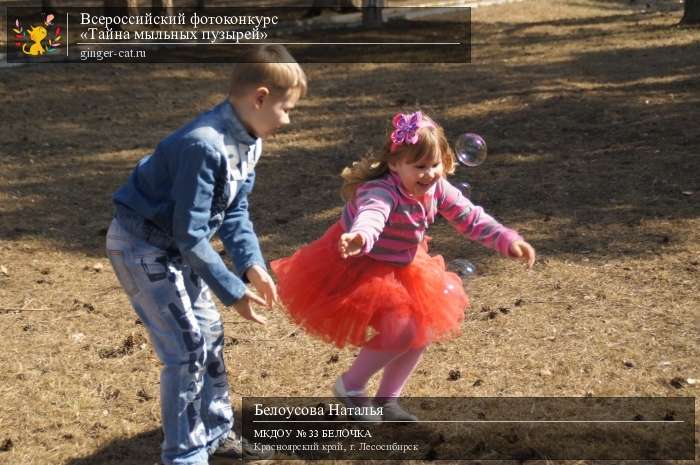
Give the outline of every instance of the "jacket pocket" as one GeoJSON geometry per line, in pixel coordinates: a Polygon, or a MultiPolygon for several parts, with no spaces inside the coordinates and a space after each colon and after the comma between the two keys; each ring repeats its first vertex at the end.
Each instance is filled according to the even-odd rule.
{"type": "Polygon", "coordinates": [[[128,296],[132,296],[139,292],[139,290],[135,280],[125,261],[125,259],[122,251],[118,250],[108,250],[109,258],[118,280],[128,296]]]}

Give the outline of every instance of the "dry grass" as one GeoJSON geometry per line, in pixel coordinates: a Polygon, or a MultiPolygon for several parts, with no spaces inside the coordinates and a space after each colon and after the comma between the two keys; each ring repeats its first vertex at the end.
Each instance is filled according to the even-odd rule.
{"type": "MultiPolygon", "coordinates": [[[[404,393],[416,396],[698,396],[698,386],[682,381],[699,377],[700,156],[700,30],[676,28],[680,5],[659,0],[660,12],[643,13],[626,2],[586,0],[559,2],[535,0],[474,10],[472,65],[307,65],[312,92],[294,115],[294,128],[267,143],[252,201],[253,217],[268,259],[279,258],[322,233],[339,215],[338,171],[380,139],[390,114],[419,107],[443,123],[450,135],[468,129],[482,133],[491,146],[488,163],[466,173],[475,188],[475,200],[530,239],[541,255],[532,273],[456,236],[445,223],[433,228],[433,251],[448,258],[467,257],[478,265],[479,277],[467,283],[474,304],[459,339],[431,347],[404,393]],[[448,380],[449,370],[460,370],[459,380],[448,380]]],[[[104,233],[110,217],[110,195],[126,178],[133,164],[174,128],[224,97],[226,65],[53,65],[2,69],[0,218],[0,335],[5,347],[0,355],[0,462],[10,465],[157,464],[159,440],[158,363],[103,254],[104,233]]],[[[223,309],[227,335],[226,356],[233,396],[327,396],[331,381],[352,361],[354,350],[334,350],[296,331],[276,308],[265,328],[242,322],[231,310],[223,309]]]]}

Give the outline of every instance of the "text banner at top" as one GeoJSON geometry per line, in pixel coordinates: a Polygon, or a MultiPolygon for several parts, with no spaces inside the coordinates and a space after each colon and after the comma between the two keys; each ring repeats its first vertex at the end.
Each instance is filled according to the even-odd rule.
{"type": "Polygon", "coordinates": [[[6,52],[8,62],[135,63],[218,63],[250,61],[248,51],[256,44],[283,44],[300,63],[469,63],[471,56],[469,7],[419,8],[415,7],[363,8],[357,13],[340,15],[331,11],[310,17],[310,8],[294,7],[186,8],[160,10],[75,7],[46,10],[39,7],[7,7],[7,35],[6,52]]]}

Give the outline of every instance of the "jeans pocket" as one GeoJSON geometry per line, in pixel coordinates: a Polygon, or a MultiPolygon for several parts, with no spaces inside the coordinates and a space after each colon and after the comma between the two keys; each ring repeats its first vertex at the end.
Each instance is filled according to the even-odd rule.
{"type": "Polygon", "coordinates": [[[134,278],[125,261],[123,252],[119,250],[108,250],[109,258],[118,280],[128,296],[132,296],[139,292],[139,289],[134,278]]]}
{"type": "Polygon", "coordinates": [[[140,257],[140,263],[143,270],[150,282],[155,282],[163,280],[168,276],[168,256],[160,254],[150,254],[140,257]]]}

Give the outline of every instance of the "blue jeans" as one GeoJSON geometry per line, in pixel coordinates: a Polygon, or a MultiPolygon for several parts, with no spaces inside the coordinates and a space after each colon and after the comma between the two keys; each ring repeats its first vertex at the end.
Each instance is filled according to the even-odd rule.
{"type": "Polygon", "coordinates": [[[208,463],[208,457],[228,435],[233,425],[233,412],[229,397],[227,375],[222,354],[224,336],[221,318],[212,300],[208,286],[180,258],[137,237],[123,229],[115,218],[111,224],[107,234],[107,252],[115,272],[132,305],[148,332],[156,353],[163,364],[160,381],[162,427],[164,434],[161,459],[165,465],[202,465],[208,463]]]}

